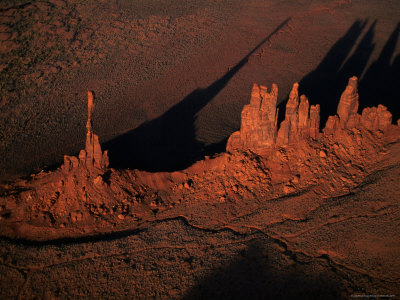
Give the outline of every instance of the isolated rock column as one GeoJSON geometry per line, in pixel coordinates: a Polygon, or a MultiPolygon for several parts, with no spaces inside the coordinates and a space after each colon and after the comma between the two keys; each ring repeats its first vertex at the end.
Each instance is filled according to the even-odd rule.
{"type": "Polygon", "coordinates": [[[309,102],[306,96],[305,95],[301,95],[300,100],[300,102],[298,110],[298,131],[297,138],[305,138],[309,137],[310,131],[309,106],[309,102]]]}
{"type": "MultiPolygon", "coordinates": [[[[299,106],[298,83],[295,83],[292,88],[291,92],[290,92],[288,101],[286,105],[285,118],[281,123],[278,132],[276,142],[277,145],[287,145],[290,141],[297,140],[298,130],[298,125],[299,117],[298,112],[299,106]]],[[[305,103],[302,104],[305,106],[305,103]]]]}
{"type": "Polygon", "coordinates": [[[86,125],[87,130],[85,152],[86,150],[86,166],[89,168],[95,167],[98,168],[102,168],[103,166],[102,161],[103,163],[103,154],[100,145],[99,141],[98,136],[93,133],[92,123],[92,119],[94,108],[94,96],[92,91],[88,91],[88,119],[86,125]]]}
{"type": "Polygon", "coordinates": [[[82,149],[79,153],[79,161],[76,157],[70,156],[64,156],[64,163],[61,169],[68,171],[75,169],[79,167],[85,167],[88,171],[101,170],[107,168],[109,164],[108,152],[106,151],[102,152],[98,137],[93,131],[92,122],[92,118],[94,110],[94,95],[92,91],[88,91],[88,117],[86,125],[87,132],[86,137],[85,149],[82,149]]]}

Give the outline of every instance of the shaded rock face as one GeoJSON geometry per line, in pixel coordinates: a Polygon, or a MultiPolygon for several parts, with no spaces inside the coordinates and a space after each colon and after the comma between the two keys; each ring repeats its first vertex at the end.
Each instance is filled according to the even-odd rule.
{"type": "Polygon", "coordinates": [[[78,158],[73,156],[64,156],[64,162],[62,166],[62,170],[66,172],[80,168],[85,169],[90,172],[98,172],[103,171],[108,168],[109,160],[107,151],[102,152],[98,136],[93,133],[92,123],[92,119],[94,108],[94,95],[92,91],[88,91],[88,118],[86,126],[87,130],[85,148],[80,151],[78,158]]]}
{"type": "Polygon", "coordinates": [[[227,151],[238,150],[250,150],[256,153],[261,154],[267,150],[277,146],[283,146],[292,144],[301,140],[312,139],[318,139],[325,135],[333,135],[337,137],[342,136],[342,131],[357,128],[361,130],[368,130],[374,132],[378,131],[383,132],[389,128],[392,122],[392,115],[382,104],[377,107],[365,108],[360,116],[357,112],[359,106],[358,83],[357,77],[351,77],[347,86],[341,96],[337,110],[337,115],[329,117],[322,135],[320,132],[320,105],[309,105],[309,101],[305,95],[299,96],[298,90],[299,84],[295,83],[290,93],[286,107],[285,118],[281,123],[277,131],[277,110],[276,106],[277,86],[273,84],[272,91],[269,95],[266,91],[266,87],[254,85],[251,98],[250,105],[246,105],[242,112],[241,126],[240,130],[232,134],[228,140],[227,147],[227,151]],[[265,111],[267,109],[271,110],[269,112],[265,111]]]}

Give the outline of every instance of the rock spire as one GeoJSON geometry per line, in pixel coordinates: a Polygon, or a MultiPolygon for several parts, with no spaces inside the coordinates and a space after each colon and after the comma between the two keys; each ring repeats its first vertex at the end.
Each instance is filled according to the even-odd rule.
{"type": "Polygon", "coordinates": [[[87,130],[86,137],[85,149],[82,149],[79,153],[79,157],[77,158],[73,156],[64,156],[64,163],[62,167],[63,170],[68,171],[78,168],[85,168],[89,171],[99,171],[103,170],[107,168],[109,164],[108,152],[107,151],[102,152],[98,136],[93,132],[92,123],[92,118],[94,110],[94,93],[88,90],[88,117],[86,125],[87,130]]]}
{"type": "Polygon", "coordinates": [[[232,134],[228,141],[228,149],[260,149],[271,146],[275,143],[277,128],[277,111],[276,107],[277,103],[278,89],[277,85],[273,84],[270,93],[265,86],[254,84],[251,95],[250,104],[244,106],[241,115],[241,126],[240,130],[232,134]]]}
{"type": "Polygon", "coordinates": [[[385,132],[392,123],[392,116],[385,106],[379,105],[376,107],[367,107],[362,111],[361,115],[357,113],[359,104],[359,97],[357,88],[358,82],[357,77],[354,76],[349,79],[348,84],[341,96],[337,111],[337,115],[328,118],[324,131],[325,134],[333,134],[340,133],[341,130],[356,128],[372,131],[378,131],[385,132]]]}
{"type": "Polygon", "coordinates": [[[392,115],[382,104],[377,107],[365,108],[361,115],[357,113],[359,105],[358,84],[358,78],[354,76],[349,79],[348,84],[341,96],[337,110],[337,115],[329,117],[322,134],[320,131],[320,108],[319,104],[310,106],[308,98],[304,95],[299,96],[298,88],[299,84],[295,83],[291,91],[286,105],[285,118],[281,123],[277,131],[277,119],[278,109],[276,109],[278,88],[274,83],[270,93],[267,92],[267,88],[261,85],[254,84],[250,100],[250,104],[244,106],[241,116],[241,124],[240,131],[234,132],[227,141],[227,151],[238,150],[250,150],[256,153],[261,154],[272,147],[293,144],[301,140],[312,138],[317,139],[324,135],[340,135],[341,131],[356,128],[373,132],[378,131],[385,132],[391,124],[392,120],[392,115]]]}

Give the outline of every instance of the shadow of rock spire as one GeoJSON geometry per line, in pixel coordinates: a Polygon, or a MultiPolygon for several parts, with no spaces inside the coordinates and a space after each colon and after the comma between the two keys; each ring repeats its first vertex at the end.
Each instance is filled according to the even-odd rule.
{"type": "MultiPolygon", "coordinates": [[[[366,69],[367,66],[375,47],[374,37],[377,20],[373,22],[357,44],[358,39],[361,37],[363,31],[367,25],[368,20],[356,20],[348,30],[343,37],[336,42],[315,70],[306,75],[299,83],[300,94],[304,94],[309,98],[310,104],[320,104],[321,108],[321,128],[324,127],[328,116],[336,114],[337,105],[341,92],[346,85],[349,77],[356,76],[359,78],[360,110],[366,107],[376,106],[381,103],[389,109],[392,113],[394,123],[399,117],[400,105],[399,101],[396,101],[397,88],[400,84],[400,54],[394,58],[397,42],[400,31],[400,22],[396,27],[387,41],[377,60],[372,63],[370,67],[366,69]]],[[[281,121],[283,117],[285,103],[281,103],[280,118],[281,121]]]]}
{"type": "Polygon", "coordinates": [[[343,65],[337,74],[338,82],[341,85],[337,87],[339,94],[341,90],[347,83],[349,77],[355,76],[359,79],[365,69],[375,47],[374,39],[377,20],[375,20],[370,26],[368,30],[363,37],[357,46],[354,52],[343,65]]]}
{"type": "MultiPolygon", "coordinates": [[[[196,139],[196,130],[194,125],[199,111],[214,99],[237,73],[248,61],[249,57],[284,26],[289,22],[289,17],[267,36],[229,71],[220,78],[204,89],[196,89],[158,118],[142,124],[138,127],[104,144],[104,148],[109,150],[110,165],[115,168],[135,168],[153,172],[182,170],[207,155],[224,151],[226,140],[207,146],[196,139]]],[[[375,48],[374,36],[377,19],[372,22],[364,34],[369,20],[358,20],[354,22],[343,36],[335,43],[315,70],[306,75],[299,82],[299,93],[307,95],[310,105],[320,104],[321,120],[320,128],[324,127],[328,116],[336,114],[338,100],[350,77],[355,76],[359,77],[365,74],[359,81],[360,109],[369,106],[384,105],[392,112],[394,122],[399,118],[399,101],[396,101],[396,90],[400,83],[400,55],[393,59],[400,30],[400,23],[395,28],[376,61],[365,71],[367,65],[375,48]]],[[[280,104],[278,123],[282,120],[285,110],[285,102],[280,104]]]]}
{"type": "MultiPolygon", "coordinates": [[[[285,260],[274,250],[269,242],[259,239],[249,242],[246,249],[240,252],[228,265],[218,267],[210,274],[198,282],[183,298],[188,300],[199,299],[342,299],[341,290],[336,274],[328,274],[327,272],[315,273],[309,271],[313,269],[298,263],[295,268],[285,265],[285,260]]],[[[321,268],[321,263],[317,261],[308,263],[317,270],[321,268]]]]}
{"type": "Polygon", "coordinates": [[[368,20],[356,20],[348,30],[332,47],[316,69],[305,76],[299,82],[299,92],[306,95],[312,105],[320,104],[321,110],[321,124],[323,128],[328,116],[336,114],[337,105],[340,94],[349,77],[352,77],[347,74],[356,71],[361,74],[367,63],[374,46],[372,42],[374,31],[374,26],[373,24],[363,38],[354,54],[346,61],[352,51],[368,22],[368,20]]]}
{"type": "Polygon", "coordinates": [[[380,103],[386,106],[393,115],[393,120],[396,121],[400,118],[400,102],[398,92],[398,88],[400,85],[400,53],[395,58],[394,56],[400,32],[400,22],[399,22],[390,36],[382,50],[377,60],[373,62],[365,74],[361,79],[359,87],[360,100],[360,108],[374,106],[380,103]]]}
{"type": "Polygon", "coordinates": [[[232,78],[248,61],[249,57],[284,26],[289,22],[290,17],[283,22],[273,31],[268,35],[229,71],[216,81],[204,89],[196,89],[177,104],[171,108],[166,113],[155,119],[144,123],[137,128],[110,141],[104,144],[103,147],[109,150],[110,166],[117,168],[135,168],[150,171],[173,171],[183,169],[189,166],[206,155],[208,151],[224,150],[224,146],[212,145],[206,150],[204,144],[196,140],[196,130],[194,125],[199,111],[219,94],[232,78]]]}

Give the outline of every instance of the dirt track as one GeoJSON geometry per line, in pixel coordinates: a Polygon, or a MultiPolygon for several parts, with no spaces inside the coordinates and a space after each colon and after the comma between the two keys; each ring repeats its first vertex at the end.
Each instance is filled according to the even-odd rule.
{"type": "MultiPolygon", "coordinates": [[[[60,162],[62,155],[76,153],[84,142],[85,98],[87,88],[94,90],[98,99],[95,124],[102,142],[110,141],[129,131],[136,140],[129,142],[140,147],[132,156],[139,156],[157,147],[168,152],[175,142],[167,139],[180,133],[189,155],[179,162],[185,166],[203,155],[207,144],[220,143],[207,151],[222,151],[225,138],[238,127],[240,111],[248,99],[248,92],[253,82],[278,83],[283,100],[292,83],[303,80],[304,91],[308,93],[320,86],[341,91],[348,77],[361,74],[381,53],[384,61],[384,74],[398,74],[399,57],[390,67],[399,50],[396,31],[398,3],[394,1],[370,1],[367,6],[361,1],[255,1],[177,2],[159,1],[145,5],[138,2],[115,1],[97,3],[73,1],[33,1],[21,6],[13,6],[17,1],[6,1],[2,3],[1,17],[5,40],[4,46],[23,44],[12,52],[2,49],[2,81],[0,167],[3,179],[9,179],[11,175],[28,173],[60,162]],[[212,97],[208,97],[189,119],[176,125],[172,119],[168,121],[172,131],[162,144],[145,139],[156,137],[157,126],[133,131],[142,123],[161,116],[178,103],[200,90],[214,89],[212,84],[227,73],[260,42],[289,17],[289,22],[262,45],[212,97]],[[178,131],[183,127],[190,127],[192,132],[184,136],[178,131]],[[391,49],[381,50],[392,34],[391,49]]],[[[109,145],[111,162],[123,167],[138,167],[149,170],[175,168],[170,166],[163,167],[150,156],[130,161],[121,160],[119,142],[109,145]]],[[[389,100],[386,104],[395,117],[399,116],[399,105],[389,100]]],[[[312,103],[321,102],[325,92],[320,90],[309,97],[312,103]]],[[[171,150],[171,160],[179,160],[180,156],[171,150]]],[[[385,90],[386,86],[377,83],[375,90],[385,90]]],[[[372,83],[366,81],[364,94],[371,94],[367,87],[372,83]]],[[[369,104],[383,103],[373,97],[369,104]]],[[[387,83],[387,77],[379,75],[387,83]]]]}

